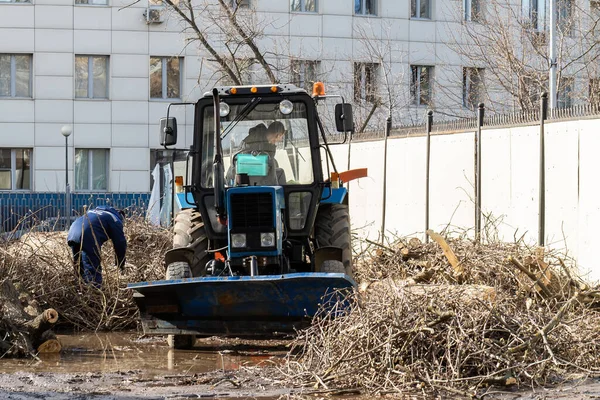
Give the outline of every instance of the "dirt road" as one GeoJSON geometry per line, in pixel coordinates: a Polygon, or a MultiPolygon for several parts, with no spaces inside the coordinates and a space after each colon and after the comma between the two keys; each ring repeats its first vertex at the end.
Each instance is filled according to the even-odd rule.
{"type": "MultiPolygon", "coordinates": [[[[225,340],[213,338],[199,340],[192,351],[169,350],[163,337],[140,338],[137,333],[108,333],[110,334],[58,335],[64,349],[61,354],[42,357],[38,360],[20,360],[0,359],[0,399],[19,400],[45,399],[50,400],[83,399],[106,400],[147,400],[211,398],[258,399],[299,398],[321,398],[330,393],[287,387],[276,379],[275,366],[282,363],[287,350],[287,342],[225,340]]],[[[600,380],[589,380],[585,382],[572,382],[555,388],[530,390],[523,388],[517,392],[502,392],[495,390],[486,395],[484,399],[515,400],[567,399],[572,400],[600,399],[600,380]]],[[[364,400],[372,397],[347,392],[343,399],[364,400]]],[[[405,399],[421,399],[428,398],[418,394],[406,394],[405,399]]],[[[447,395],[439,398],[454,399],[459,397],[447,395]]]]}

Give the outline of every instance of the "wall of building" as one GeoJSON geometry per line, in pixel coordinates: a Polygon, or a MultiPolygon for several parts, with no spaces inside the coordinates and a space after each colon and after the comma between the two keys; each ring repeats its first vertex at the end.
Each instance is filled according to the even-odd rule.
{"type": "MultiPolygon", "coordinates": [[[[149,99],[149,56],[178,56],[184,59],[181,101],[195,101],[214,83],[215,73],[208,54],[194,43],[186,46],[182,23],[175,16],[167,14],[162,24],[146,24],[144,13],[148,2],[131,3],[124,0],[110,0],[108,5],[80,5],[71,0],[32,0],[32,3],[0,3],[0,54],[31,54],[32,62],[32,98],[0,98],[0,148],[33,148],[33,190],[41,192],[64,191],[65,144],[60,132],[62,125],[73,125],[73,133],[68,140],[69,181],[73,182],[73,160],[76,149],[110,149],[109,183],[107,190],[111,192],[137,192],[150,190],[150,150],[158,148],[158,119],[166,114],[167,100],[149,99]],[[109,99],[75,99],[74,59],[76,55],[109,56],[109,99]]],[[[287,80],[290,58],[322,60],[321,72],[332,92],[344,93],[348,99],[352,96],[352,68],[354,60],[375,61],[366,44],[378,42],[390,56],[396,94],[408,101],[410,76],[409,64],[439,65],[437,85],[455,89],[460,97],[460,81],[450,83],[441,69],[453,68],[460,72],[460,60],[443,45],[446,29],[452,17],[441,11],[442,2],[434,2],[433,20],[410,20],[410,2],[378,1],[378,16],[354,16],[352,0],[320,0],[318,14],[289,12],[289,1],[252,0],[252,17],[263,28],[264,36],[259,39],[260,45],[272,52],[273,63],[279,66],[281,79],[287,80]]],[[[190,107],[171,108],[171,114],[178,118],[180,135],[179,149],[191,146],[193,114],[190,107]]],[[[214,23],[205,20],[200,25],[216,44],[221,34],[214,23]]],[[[403,113],[408,120],[421,121],[424,107],[414,107],[403,113]]],[[[372,120],[375,124],[383,120],[378,117],[372,120]]]]}

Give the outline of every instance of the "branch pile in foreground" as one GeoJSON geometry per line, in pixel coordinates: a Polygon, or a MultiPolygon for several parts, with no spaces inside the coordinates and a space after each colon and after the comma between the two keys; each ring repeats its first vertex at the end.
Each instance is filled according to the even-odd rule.
{"type": "Polygon", "coordinates": [[[138,311],[133,301],[131,291],[126,289],[127,283],[160,279],[164,278],[163,258],[165,251],[171,248],[172,235],[168,230],[150,225],[140,217],[128,218],[125,227],[125,233],[128,239],[127,264],[125,271],[120,273],[114,265],[114,253],[110,241],[103,246],[102,257],[103,284],[100,290],[82,282],[79,276],[78,268],[73,265],[71,252],[66,241],[66,232],[31,232],[16,240],[0,244],[0,279],[7,279],[13,282],[26,299],[30,299],[35,306],[50,307],[56,310],[60,315],[59,324],[65,325],[84,330],[117,330],[136,327],[138,320],[138,311]]]}
{"type": "Polygon", "coordinates": [[[346,310],[336,309],[322,316],[294,342],[299,355],[291,355],[283,371],[293,384],[331,389],[358,388],[373,393],[391,393],[417,389],[431,392],[442,391],[469,396],[480,394],[492,386],[543,385],[580,374],[600,373],[600,315],[595,307],[598,293],[581,279],[555,254],[528,248],[521,244],[491,243],[484,246],[460,239],[444,241],[446,248],[438,241],[426,244],[401,240],[386,246],[376,245],[368,247],[358,261],[355,274],[361,283],[361,292],[351,294],[347,300],[350,305],[346,310]]]}

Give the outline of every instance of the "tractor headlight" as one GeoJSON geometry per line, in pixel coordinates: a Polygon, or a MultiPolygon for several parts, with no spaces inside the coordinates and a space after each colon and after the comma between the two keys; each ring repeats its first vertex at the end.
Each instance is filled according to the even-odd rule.
{"type": "Polygon", "coordinates": [[[221,117],[225,117],[229,115],[230,112],[230,108],[228,104],[223,102],[220,103],[219,112],[221,117]]]}
{"type": "Polygon", "coordinates": [[[273,247],[275,244],[275,234],[271,232],[269,233],[261,233],[260,237],[261,239],[261,246],[264,247],[273,247]]]}
{"type": "Polygon", "coordinates": [[[232,234],[231,237],[231,246],[234,248],[241,248],[246,247],[246,234],[242,233],[238,233],[236,234],[232,234]]]}
{"type": "Polygon", "coordinates": [[[279,105],[280,112],[285,115],[288,115],[292,113],[294,107],[292,102],[286,99],[282,101],[281,101],[279,105]]]}

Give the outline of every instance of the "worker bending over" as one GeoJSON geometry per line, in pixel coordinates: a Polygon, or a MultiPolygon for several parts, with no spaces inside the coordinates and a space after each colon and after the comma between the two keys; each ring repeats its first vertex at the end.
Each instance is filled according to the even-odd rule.
{"type": "Polygon", "coordinates": [[[96,287],[101,287],[102,283],[101,254],[101,247],[109,238],[113,243],[117,264],[122,271],[124,267],[127,244],[123,229],[124,217],[123,211],[106,206],[100,206],[88,211],[74,221],[69,230],[67,241],[72,250],[75,263],[79,265],[79,274],[86,283],[91,283],[96,287]]]}

